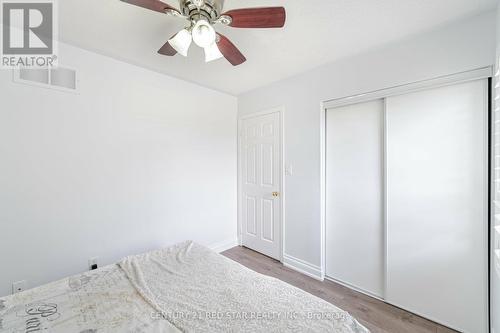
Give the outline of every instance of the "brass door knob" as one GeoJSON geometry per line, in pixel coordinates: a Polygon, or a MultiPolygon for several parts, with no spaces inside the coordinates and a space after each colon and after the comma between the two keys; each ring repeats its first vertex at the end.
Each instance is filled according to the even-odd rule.
{"type": "Polygon", "coordinates": [[[272,195],[274,197],[279,197],[280,193],[279,195],[279,192],[273,192],[272,195]]]}

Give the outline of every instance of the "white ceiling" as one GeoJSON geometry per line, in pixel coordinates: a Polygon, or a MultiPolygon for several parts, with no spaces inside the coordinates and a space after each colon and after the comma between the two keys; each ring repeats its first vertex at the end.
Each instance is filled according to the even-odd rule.
{"type": "MultiPolygon", "coordinates": [[[[308,70],[337,59],[356,54],[368,49],[392,42],[493,8],[497,0],[291,0],[287,1],[273,0],[226,0],[226,9],[283,5],[287,10],[287,22],[284,29],[237,29],[221,26],[216,29],[231,39],[247,57],[247,62],[238,67],[233,67],[223,59],[208,64],[204,63],[202,50],[195,46],[191,47],[188,59],[178,55],[172,58],[158,55],[157,51],[168,39],[185,25],[185,21],[124,3],[117,0],[65,0],[59,2],[60,37],[62,41],[93,51],[208,87],[236,95],[308,70]]],[[[164,0],[177,8],[177,0],[164,0]]]]}

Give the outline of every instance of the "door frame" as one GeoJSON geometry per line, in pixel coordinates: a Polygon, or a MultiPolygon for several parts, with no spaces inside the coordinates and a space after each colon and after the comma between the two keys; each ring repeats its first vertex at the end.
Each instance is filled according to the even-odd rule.
{"type": "Polygon", "coordinates": [[[284,122],[285,110],[284,106],[280,106],[263,110],[246,115],[238,117],[238,153],[237,162],[238,168],[237,172],[238,176],[237,187],[237,204],[238,210],[237,221],[238,245],[243,246],[242,232],[243,210],[242,204],[243,192],[242,162],[243,160],[242,134],[243,122],[248,119],[254,118],[271,114],[276,113],[280,114],[280,119],[279,123],[280,127],[280,159],[279,168],[281,173],[280,180],[280,207],[281,211],[280,218],[280,256],[279,261],[283,262],[285,238],[285,133],[284,122]]]}
{"type": "MultiPolygon", "coordinates": [[[[326,170],[326,119],[328,109],[380,99],[386,99],[390,97],[419,91],[478,80],[486,79],[490,80],[493,76],[494,71],[492,66],[472,70],[425,80],[395,86],[360,94],[322,101],[320,105],[320,210],[321,236],[321,271],[324,279],[330,280],[372,297],[374,296],[356,287],[331,278],[326,275],[326,170]]],[[[487,171],[485,174],[486,192],[485,208],[487,212],[486,221],[483,221],[486,230],[488,256],[484,259],[486,262],[488,280],[486,285],[488,302],[486,311],[487,317],[488,327],[490,327],[490,281],[491,261],[489,257],[491,252],[491,202],[491,178],[489,175],[491,171],[491,166],[489,161],[484,161],[484,167],[487,171]]],[[[387,191],[387,175],[385,169],[384,174],[384,187],[383,191],[384,203],[384,228],[386,229],[387,223],[387,197],[386,199],[387,191]]],[[[492,132],[486,127],[485,135],[486,153],[487,159],[491,158],[490,146],[489,143],[492,138],[492,132]]],[[[384,241],[385,261],[387,256],[387,231],[385,229],[384,241]]],[[[385,299],[385,293],[387,286],[385,281],[384,288],[384,294],[381,300],[386,303],[391,305],[398,306],[397,304],[392,304],[385,299]]],[[[491,124],[490,112],[485,112],[486,124],[491,124]]],[[[384,137],[384,147],[383,152],[385,161],[387,155],[386,144],[386,140],[384,137]]],[[[384,271],[387,277],[387,261],[385,264],[384,271]]],[[[490,110],[493,100],[488,100],[490,110]]],[[[488,87],[486,95],[491,92],[488,87]]],[[[386,126],[386,119],[384,119],[384,126],[386,126]]]]}

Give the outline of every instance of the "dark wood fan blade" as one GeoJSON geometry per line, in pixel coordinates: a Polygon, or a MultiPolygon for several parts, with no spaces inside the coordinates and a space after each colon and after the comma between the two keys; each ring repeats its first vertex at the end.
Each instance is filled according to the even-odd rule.
{"type": "MultiPolygon", "coordinates": [[[[172,47],[168,41],[158,50],[158,52],[159,54],[167,56],[175,56],[177,53],[177,51],[172,47]]],[[[176,36],[174,34],[174,36],[172,38],[176,36]]]]}
{"type": "Polygon", "coordinates": [[[120,0],[123,2],[127,3],[141,7],[155,11],[163,13],[168,9],[177,10],[169,5],[162,2],[158,0],[120,0]]]}
{"type": "Polygon", "coordinates": [[[223,14],[231,17],[232,19],[231,27],[242,28],[280,28],[284,26],[286,19],[286,12],[284,7],[267,7],[265,8],[252,8],[231,10],[223,14]]]}
{"type": "Polygon", "coordinates": [[[237,66],[245,62],[246,60],[245,56],[241,53],[235,45],[226,37],[218,33],[219,39],[217,45],[220,51],[223,55],[233,66],[237,66]]]}

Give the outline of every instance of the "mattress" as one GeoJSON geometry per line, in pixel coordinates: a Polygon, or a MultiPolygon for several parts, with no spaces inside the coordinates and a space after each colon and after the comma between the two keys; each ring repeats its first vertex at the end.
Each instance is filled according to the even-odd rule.
{"type": "Polygon", "coordinates": [[[368,333],[366,329],[347,313],[327,302],[279,280],[259,274],[229,259],[193,242],[185,242],[168,248],[125,258],[120,263],[68,278],[17,294],[0,299],[0,332],[73,332],[84,333],[107,332],[315,332],[368,333]]]}

